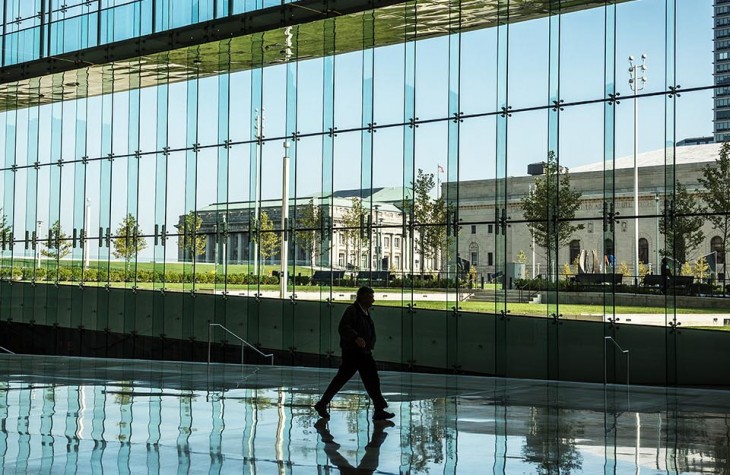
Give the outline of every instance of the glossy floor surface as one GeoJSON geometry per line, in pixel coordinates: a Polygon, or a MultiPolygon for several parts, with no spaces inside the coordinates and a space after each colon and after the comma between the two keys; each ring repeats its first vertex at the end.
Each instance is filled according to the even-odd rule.
{"type": "Polygon", "coordinates": [[[258,474],[375,473],[398,474],[431,473],[561,473],[727,473],[730,453],[730,392],[716,390],[610,386],[462,376],[381,373],[383,388],[396,417],[391,424],[371,421],[372,409],[357,375],[333,402],[331,421],[319,420],[311,407],[334,373],[328,369],[226,365],[5,355],[0,357],[0,457],[4,473],[245,473],[258,474]]]}

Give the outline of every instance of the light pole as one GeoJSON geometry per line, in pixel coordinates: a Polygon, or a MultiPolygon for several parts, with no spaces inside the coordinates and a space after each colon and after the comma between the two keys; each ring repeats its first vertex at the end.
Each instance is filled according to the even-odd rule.
{"type": "Polygon", "coordinates": [[[288,224],[288,200],[289,178],[289,157],[288,155],[289,143],[285,140],[283,144],[284,149],[284,153],[282,161],[282,188],[281,211],[281,224],[282,234],[280,244],[281,267],[280,270],[280,298],[284,299],[287,293],[288,275],[288,238],[287,234],[288,224]]]}
{"type": "Polygon", "coordinates": [[[656,220],[655,218],[655,230],[656,234],[655,239],[655,273],[658,273],[659,267],[659,203],[660,199],[658,191],[655,194],[656,220]]]}
{"type": "MultiPolygon", "coordinates": [[[[536,279],[536,262],[535,264],[536,257],[535,240],[535,236],[534,232],[531,232],[532,244],[531,242],[532,254],[532,276],[531,274],[532,279],[536,279]]],[[[529,193],[532,197],[536,191],[535,185],[529,185],[529,193]]]]}
{"type": "Polygon", "coordinates": [[[214,263],[214,273],[217,277],[218,269],[218,248],[219,244],[218,227],[217,223],[213,225],[213,230],[214,236],[213,234],[214,239],[213,246],[214,253],[213,257],[214,263]]]}
{"type": "Polygon", "coordinates": [[[259,276],[259,243],[258,245],[260,220],[261,182],[261,153],[262,141],[264,137],[263,132],[265,121],[264,109],[262,108],[260,115],[258,109],[255,110],[255,137],[256,139],[255,168],[257,195],[255,198],[254,221],[256,237],[253,243],[254,265],[254,274],[259,276]]]}
{"type": "Polygon", "coordinates": [[[86,201],[84,224],[84,226],[83,256],[84,260],[84,269],[89,269],[90,263],[89,240],[89,234],[91,219],[91,202],[89,198],[87,198],[86,201]]]}
{"type": "MultiPolygon", "coordinates": [[[[380,269],[379,250],[380,246],[380,231],[379,227],[376,228],[375,243],[375,254],[376,262],[375,271],[379,271],[380,269]]],[[[380,205],[375,203],[374,207],[375,213],[375,217],[374,224],[378,227],[379,217],[379,209],[380,205]]]]}
{"type": "Polygon", "coordinates": [[[222,245],[221,243],[222,250],[221,263],[223,267],[223,273],[225,277],[227,274],[227,263],[228,259],[227,250],[228,232],[226,214],[224,213],[221,217],[221,221],[222,227],[221,233],[222,245]]]}
{"type": "Polygon", "coordinates": [[[638,287],[638,256],[639,252],[638,245],[639,238],[638,195],[638,165],[637,161],[638,153],[638,92],[644,89],[647,79],[645,74],[647,69],[646,64],[647,54],[641,54],[641,64],[634,64],[634,56],[629,56],[629,86],[633,92],[634,116],[634,140],[633,144],[634,200],[634,251],[633,255],[634,273],[634,285],[638,287]],[[639,78],[639,72],[641,72],[641,76],[639,78]]]}
{"type": "Polygon", "coordinates": [[[41,248],[40,250],[42,240],[41,237],[41,228],[43,221],[38,219],[37,223],[36,236],[36,267],[41,269],[41,248]]]}

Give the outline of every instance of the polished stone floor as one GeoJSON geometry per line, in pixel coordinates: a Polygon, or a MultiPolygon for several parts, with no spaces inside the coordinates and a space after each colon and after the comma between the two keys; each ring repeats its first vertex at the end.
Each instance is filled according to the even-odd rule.
{"type": "Polygon", "coordinates": [[[397,417],[390,423],[371,422],[372,409],[356,377],[333,403],[331,421],[319,420],[310,407],[329,381],[334,371],[309,368],[271,367],[5,355],[0,357],[0,459],[3,473],[249,473],[253,474],[380,473],[388,474],[445,473],[483,474],[586,473],[730,473],[730,392],[717,390],[610,386],[461,376],[381,372],[383,388],[397,417]]]}

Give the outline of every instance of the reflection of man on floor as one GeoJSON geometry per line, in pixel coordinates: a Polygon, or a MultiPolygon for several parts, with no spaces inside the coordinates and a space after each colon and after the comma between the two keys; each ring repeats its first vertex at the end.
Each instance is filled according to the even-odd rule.
{"type": "Polygon", "coordinates": [[[373,432],[369,442],[365,447],[365,454],[357,467],[354,466],[338,452],[340,445],[334,441],[334,438],[327,428],[327,419],[319,419],[314,425],[324,444],[324,450],[330,461],[339,469],[341,474],[372,474],[377,468],[379,464],[380,447],[383,443],[388,435],[384,430],[386,428],[396,426],[392,421],[375,421],[373,432]]]}

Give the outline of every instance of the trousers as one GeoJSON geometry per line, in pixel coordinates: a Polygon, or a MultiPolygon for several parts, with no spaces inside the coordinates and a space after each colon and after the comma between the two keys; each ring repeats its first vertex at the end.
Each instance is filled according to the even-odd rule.
{"type": "Polygon", "coordinates": [[[375,361],[371,353],[364,353],[357,350],[343,350],[342,355],[342,362],[337,373],[325,391],[320,401],[321,404],[327,405],[357,371],[369,396],[373,402],[375,410],[382,410],[387,407],[387,403],[382,395],[380,387],[380,381],[375,361]]]}

